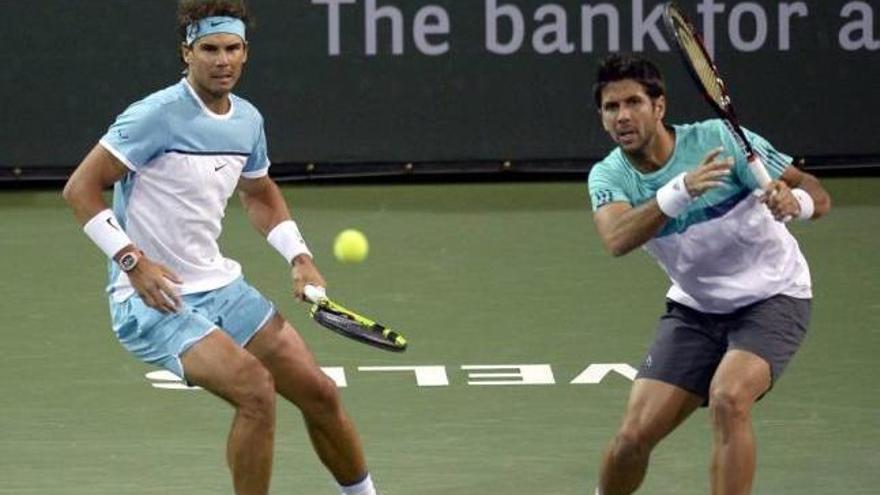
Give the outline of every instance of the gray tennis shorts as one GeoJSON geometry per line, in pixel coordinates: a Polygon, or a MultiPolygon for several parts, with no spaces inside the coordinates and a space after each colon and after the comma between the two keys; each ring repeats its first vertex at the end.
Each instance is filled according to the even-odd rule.
{"type": "Polygon", "coordinates": [[[667,310],[658,323],[656,338],[641,366],[637,378],[649,378],[666,382],[708,399],[709,386],[717,368],[726,352],[733,349],[745,350],[757,355],[769,363],[771,370],[771,379],[774,384],[799,347],[805,336],[810,317],[810,300],[778,295],[727,314],[704,313],[672,301],[667,301],[667,310]]]}

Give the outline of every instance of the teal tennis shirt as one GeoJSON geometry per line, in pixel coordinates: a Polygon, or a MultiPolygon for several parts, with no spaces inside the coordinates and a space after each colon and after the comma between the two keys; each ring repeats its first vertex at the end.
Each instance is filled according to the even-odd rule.
{"type": "MultiPolygon", "coordinates": [[[[796,241],[784,224],[777,222],[755,192],[758,186],[748,167],[746,158],[723,121],[716,119],[685,125],[674,125],[675,145],[672,155],[662,168],[652,173],[642,173],[632,166],[619,147],[592,168],[589,177],[589,192],[593,210],[597,210],[610,203],[624,202],[636,207],[655,198],[657,190],[679,174],[697,168],[711,148],[724,147],[721,157],[732,156],[735,162],[732,172],[721,185],[700,196],[679,216],[671,219],[644,247],[666,272],[673,284],[666,296],[697,310],[713,313],[728,313],[746,305],[780,294],[809,299],[812,295],[809,269],[796,241]]],[[[750,142],[775,180],[791,162],[791,157],[778,151],[765,138],[746,130],[750,142]]]]}

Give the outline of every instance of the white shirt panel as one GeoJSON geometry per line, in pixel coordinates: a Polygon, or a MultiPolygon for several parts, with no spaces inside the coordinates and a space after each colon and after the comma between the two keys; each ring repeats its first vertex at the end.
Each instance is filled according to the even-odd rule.
{"type": "Polygon", "coordinates": [[[666,296],[687,306],[709,313],[730,313],[743,306],[780,294],[801,298],[812,298],[809,268],[794,237],[790,235],[784,225],[774,220],[757,195],[751,194],[723,216],[691,226],[683,232],[652,239],[645,247],[664,269],[673,283],[666,296]]]}
{"type": "MultiPolygon", "coordinates": [[[[162,155],[147,167],[142,167],[134,178],[125,213],[127,219],[126,230],[134,243],[150,258],[164,264],[185,282],[179,286],[181,294],[201,292],[226,285],[241,276],[241,267],[236,261],[226,258],[220,253],[217,241],[222,229],[221,223],[228,200],[235,188],[246,158],[241,156],[190,155],[172,152],[162,155]]],[[[113,295],[115,300],[124,300],[134,292],[127,278],[123,272],[117,281],[113,295]]]]}

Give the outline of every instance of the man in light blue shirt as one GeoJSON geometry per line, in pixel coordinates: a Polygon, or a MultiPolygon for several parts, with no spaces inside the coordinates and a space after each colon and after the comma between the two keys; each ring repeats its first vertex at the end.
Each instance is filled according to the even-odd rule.
{"type": "Polygon", "coordinates": [[[315,450],[345,495],[376,495],[355,427],[343,408],[336,385],[320,368],[296,330],[279,314],[272,303],[244,280],[240,264],[222,254],[217,244],[228,199],[237,189],[250,221],[290,264],[295,296],[302,298],[305,284],[321,287],[325,284],[276,184],[268,176],[269,163],[262,116],[249,102],[232,94],[249,54],[245,31],[249,16],[243,2],[233,0],[182,1],[179,10],[182,58],[187,68],[184,79],[135,103],[123,112],[71,176],[63,193],[87,234],[110,259],[109,292],[113,329],[122,346],[142,361],[162,367],[228,401],[236,410],[227,445],[227,456],[236,495],[265,495],[269,488],[273,456],[276,392],[300,408],[315,450]],[[102,189],[114,185],[113,210],[104,203],[102,189]]]}

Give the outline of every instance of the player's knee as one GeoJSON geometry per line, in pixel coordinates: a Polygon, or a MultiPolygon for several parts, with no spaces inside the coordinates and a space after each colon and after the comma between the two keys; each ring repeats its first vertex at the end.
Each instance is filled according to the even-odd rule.
{"type": "Polygon", "coordinates": [[[322,373],[317,377],[312,385],[308,394],[299,406],[303,414],[311,420],[319,420],[323,418],[335,417],[341,411],[341,402],[338,390],[334,381],[322,373]]]}
{"type": "Polygon", "coordinates": [[[615,436],[612,444],[611,453],[618,462],[625,462],[638,460],[646,458],[650,453],[652,446],[645,435],[636,428],[629,427],[625,427],[620,429],[615,436]]]}
{"type": "Polygon", "coordinates": [[[739,390],[731,387],[715,387],[710,392],[709,409],[714,422],[717,424],[735,421],[743,421],[748,420],[753,402],[752,397],[743,390],[739,390]]]}
{"type": "Polygon", "coordinates": [[[235,399],[236,404],[241,414],[267,422],[274,422],[276,395],[273,377],[269,371],[259,363],[255,361],[244,368],[238,376],[241,381],[240,391],[235,399]]]}

